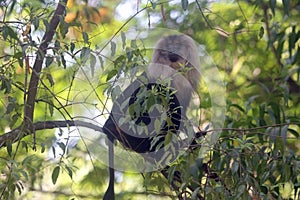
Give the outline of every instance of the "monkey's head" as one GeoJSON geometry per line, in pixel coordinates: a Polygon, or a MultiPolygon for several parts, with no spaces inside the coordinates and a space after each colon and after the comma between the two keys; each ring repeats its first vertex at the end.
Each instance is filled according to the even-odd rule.
{"type": "Polygon", "coordinates": [[[172,35],[161,38],[156,44],[151,62],[148,68],[148,76],[153,80],[161,79],[162,80],[171,79],[171,86],[177,91],[178,97],[187,104],[190,100],[193,91],[197,89],[200,79],[200,63],[198,54],[198,50],[192,38],[185,35],[172,35]]]}
{"type": "MultiPolygon", "coordinates": [[[[198,51],[196,46],[193,40],[189,37],[185,35],[171,35],[162,38],[158,41],[155,47],[155,50],[153,55],[152,62],[157,63],[159,63],[173,67],[174,69],[178,69],[183,66],[189,63],[192,65],[199,64],[199,62],[197,63],[190,63],[191,62],[196,62],[196,58],[198,61],[198,57],[197,53],[198,51]]],[[[200,66],[196,66],[194,67],[198,67],[200,66]]]]}

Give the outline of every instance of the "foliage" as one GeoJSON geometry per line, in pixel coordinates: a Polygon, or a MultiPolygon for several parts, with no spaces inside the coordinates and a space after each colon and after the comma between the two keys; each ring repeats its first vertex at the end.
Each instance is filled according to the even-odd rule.
{"type": "MultiPolygon", "coordinates": [[[[81,4],[73,0],[60,3],[67,6],[67,11],[58,16],[58,28],[51,29],[58,5],[52,2],[23,0],[25,1],[0,1],[0,111],[2,119],[0,123],[1,138],[0,143],[0,199],[66,199],[98,199],[102,197],[107,186],[108,173],[106,167],[91,150],[99,148],[92,141],[95,134],[105,144],[105,136],[98,133],[94,125],[101,126],[99,122],[92,125],[87,123],[97,120],[89,116],[95,115],[105,118],[110,109],[107,95],[113,95],[119,91],[112,91],[113,80],[123,78],[125,71],[134,74],[141,73],[134,70],[136,66],[146,65],[150,55],[133,40],[126,38],[122,33],[134,26],[139,28],[162,27],[178,30],[190,36],[203,46],[212,58],[223,78],[226,86],[227,109],[225,122],[217,143],[209,148],[209,152],[203,155],[200,149],[204,138],[197,138],[198,146],[188,150],[165,171],[140,174],[134,174],[127,172],[119,172],[116,185],[117,199],[176,199],[180,196],[196,199],[300,199],[300,148],[299,144],[300,118],[300,47],[299,4],[295,1],[196,1],[190,2],[186,0],[165,2],[155,1],[136,1],[136,13],[126,21],[119,20],[114,12],[117,6],[127,2],[105,1],[100,5],[91,5],[88,0],[81,4]],[[31,81],[36,74],[35,64],[42,58],[37,81],[37,95],[32,95],[31,81]],[[84,120],[86,126],[78,132],[74,127],[76,120],[84,120]],[[120,44],[109,39],[119,34],[122,39],[120,44]],[[45,36],[51,35],[51,30],[54,34],[49,43],[45,43],[45,36]],[[34,101],[34,107],[27,107],[31,94],[34,101]],[[84,112],[91,118],[87,119],[77,114],[84,112]],[[93,87],[94,94],[86,93],[86,89],[93,87]],[[35,110],[32,117],[26,114],[30,109],[35,110]],[[86,79],[94,81],[95,85],[90,82],[81,83],[86,79]],[[176,180],[179,173],[182,181],[176,180]],[[46,44],[45,54],[42,48],[46,44]]],[[[209,121],[209,111],[211,106],[207,89],[201,87],[201,111],[206,115],[200,121],[199,127],[209,121]]],[[[208,136],[213,130],[212,126],[208,131],[208,136]]]]}

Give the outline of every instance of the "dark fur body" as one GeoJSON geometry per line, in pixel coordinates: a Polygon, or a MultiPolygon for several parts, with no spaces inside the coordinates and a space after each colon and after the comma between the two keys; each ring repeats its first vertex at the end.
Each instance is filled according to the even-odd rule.
{"type": "MultiPolygon", "coordinates": [[[[156,45],[151,62],[148,67],[142,78],[135,81],[120,95],[114,104],[109,118],[103,127],[104,132],[110,141],[109,147],[110,169],[110,178],[114,179],[113,170],[113,145],[114,139],[118,141],[126,148],[134,151],[138,153],[155,152],[157,146],[164,147],[158,145],[164,141],[166,133],[170,131],[176,135],[180,126],[180,120],[185,117],[187,108],[190,102],[192,94],[198,87],[200,76],[200,66],[197,48],[190,37],[183,35],[172,35],[162,38],[156,45]],[[157,92],[164,91],[162,95],[174,94],[168,100],[168,106],[165,107],[167,114],[170,118],[172,123],[164,123],[158,133],[155,130],[153,117],[161,115],[159,110],[155,109],[148,112],[139,112],[139,109],[130,113],[131,119],[126,123],[120,123],[123,117],[128,116],[128,111],[138,98],[135,96],[140,88],[149,88],[158,86],[157,92]],[[133,131],[133,126],[146,126],[147,131],[133,131]],[[166,90],[161,89],[161,81],[170,80],[166,90]],[[155,137],[160,137],[153,143],[155,137]],[[146,83],[140,80],[147,80],[146,83]],[[124,108],[124,102],[126,106],[124,108]]],[[[109,187],[104,198],[106,200],[114,200],[113,180],[110,180],[109,187]]],[[[144,107],[143,100],[137,106],[140,104],[140,109],[144,107]]]]}

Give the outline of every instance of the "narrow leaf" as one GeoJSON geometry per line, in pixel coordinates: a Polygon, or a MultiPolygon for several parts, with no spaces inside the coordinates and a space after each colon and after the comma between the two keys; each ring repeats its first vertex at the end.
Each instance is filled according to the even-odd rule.
{"type": "Polygon", "coordinates": [[[111,43],[111,56],[114,56],[116,51],[116,43],[112,41],[111,41],[110,45],[111,43]]]}
{"type": "Polygon", "coordinates": [[[189,2],[188,4],[188,0],[181,0],[181,2],[183,10],[186,10],[187,9],[189,2]]]}
{"type": "Polygon", "coordinates": [[[55,185],[57,181],[60,171],[60,167],[58,166],[56,166],[53,171],[52,174],[52,183],[55,185]]]}
{"type": "Polygon", "coordinates": [[[118,72],[117,70],[111,70],[108,74],[106,80],[107,81],[108,81],[115,76],[118,72]]]}
{"type": "Polygon", "coordinates": [[[161,125],[160,120],[156,119],[155,118],[154,124],[155,130],[158,134],[160,131],[160,129],[161,125]]]}
{"type": "Polygon", "coordinates": [[[261,39],[263,37],[264,33],[264,27],[261,27],[259,33],[259,38],[261,39]]]}
{"type": "Polygon", "coordinates": [[[150,1],[152,8],[153,9],[155,9],[157,5],[155,2],[150,1]]]}
{"type": "Polygon", "coordinates": [[[173,133],[172,132],[168,132],[165,138],[165,142],[164,143],[166,147],[168,144],[170,144],[170,141],[171,143],[173,133]]]}
{"type": "Polygon", "coordinates": [[[49,113],[51,117],[53,116],[54,112],[53,102],[54,101],[50,100],[48,105],[49,107],[49,113]]]}
{"type": "Polygon", "coordinates": [[[70,178],[72,179],[73,173],[70,167],[66,166],[66,169],[70,178]]]}
{"type": "Polygon", "coordinates": [[[92,78],[94,76],[96,61],[96,57],[92,54],[90,54],[90,62],[91,74],[92,78]]]}
{"type": "Polygon", "coordinates": [[[282,0],[284,11],[285,14],[289,16],[289,11],[290,9],[289,8],[290,0],[282,0]]]}
{"type": "Polygon", "coordinates": [[[121,32],[122,46],[123,50],[125,48],[126,44],[126,36],[124,32],[121,32]]]}
{"type": "Polygon", "coordinates": [[[73,53],[75,48],[75,44],[71,42],[70,47],[71,53],[73,53]]]}
{"type": "Polygon", "coordinates": [[[270,2],[270,7],[272,11],[273,15],[275,15],[276,1],[277,0],[270,0],[269,4],[270,2]]]}
{"type": "Polygon", "coordinates": [[[101,68],[103,68],[104,64],[104,62],[101,56],[98,56],[100,63],[101,68]]]}
{"type": "Polygon", "coordinates": [[[12,153],[12,144],[11,143],[7,143],[6,146],[7,151],[10,157],[11,157],[12,153]]]}
{"type": "Polygon", "coordinates": [[[90,49],[87,47],[83,47],[80,54],[80,58],[84,64],[84,61],[85,63],[90,54],[90,49]]]}
{"type": "Polygon", "coordinates": [[[88,44],[89,42],[88,34],[85,32],[83,32],[82,34],[84,42],[84,43],[88,44]]]}
{"type": "Polygon", "coordinates": [[[53,63],[54,59],[51,55],[50,57],[46,57],[46,64],[45,62],[46,66],[47,67],[48,67],[53,63]]]}
{"type": "Polygon", "coordinates": [[[61,55],[61,59],[64,69],[66,69],[66,61],[62,53],[61,55]]]}

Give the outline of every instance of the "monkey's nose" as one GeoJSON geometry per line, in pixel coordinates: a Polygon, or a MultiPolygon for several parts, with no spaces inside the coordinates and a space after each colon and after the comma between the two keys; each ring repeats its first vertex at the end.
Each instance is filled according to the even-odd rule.
{"type": "Polygon", "coordinates": [[[179,57],[177,54],[170,52],[168,53],[168,57],[171,62],[175,62],[178,61],[179,57]]]}

